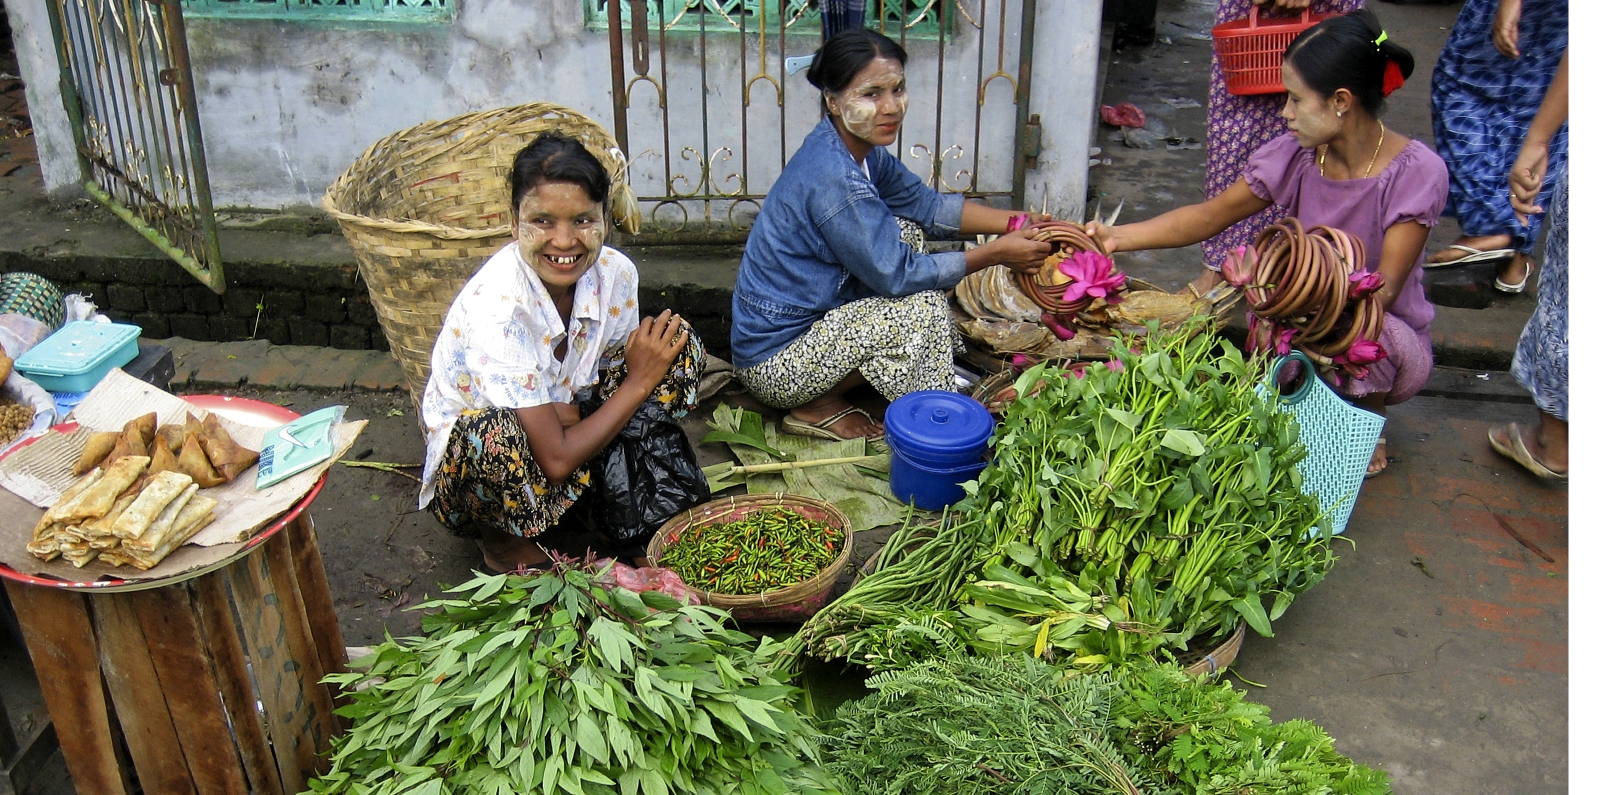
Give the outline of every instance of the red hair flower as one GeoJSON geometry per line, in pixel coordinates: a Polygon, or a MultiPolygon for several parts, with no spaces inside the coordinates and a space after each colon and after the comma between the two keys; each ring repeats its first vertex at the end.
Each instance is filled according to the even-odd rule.
{"type": "Polygon", "coordinates": [[[1382,90],[1382,96],[1387,97],[1404,85],[1405,79],[1397,62],[1393,60],[1387,60],[1384,72],[1382,90]]]}

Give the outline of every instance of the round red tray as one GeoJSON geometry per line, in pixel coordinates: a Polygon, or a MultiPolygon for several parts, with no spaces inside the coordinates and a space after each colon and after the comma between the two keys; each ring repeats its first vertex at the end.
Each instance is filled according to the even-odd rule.
{"type": "MultiPolygon", "coordinates": [[[[236,552],[217,562],[170,577],[132,581],[118,578],[104,578],[92,581],[67,581],[21,573],[0,562],[0,577],[31,585],[79,591],[111,592],[132,591],[161,587],[195,578],[227,566],[269,539],[305,510],[319,494],[328,477],[325,472],[302,499],[266,527],[244,542],[236,552]]],[[[213,395],[182,396],[187,403],[243,424],[273,427],[298,419],[300,414],[283,407],[247,398],[213,395]]],[[[76,423],[70,422],[54,426],[53,430],[70,431],[76,428],[76,423]]],[[[12,448],[7,454],[28,445],[42,437],[35,437],[12,448]]]]}

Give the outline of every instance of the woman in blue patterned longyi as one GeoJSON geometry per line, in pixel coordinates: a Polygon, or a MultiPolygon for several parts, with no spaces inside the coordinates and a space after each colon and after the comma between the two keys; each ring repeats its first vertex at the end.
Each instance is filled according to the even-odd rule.
{"type": "MultiPolygon", "coordinates": [[[[1500,261],[1495,287],[1508,294],[1521,292],[1527,281],[1529,255],[1539,234],[1541,220],[1536,215],[1525,225],[1516,220],[1506,199],[1505,179],[1542,97],[1546,93],[1567,44],[1567,0],[1466,0],[1433,74],[1432,99],[1436,149],[1450,170],[1450,196],[1444,213],[1458,217],[1463,237],[1430,258],[1428,268],[1482,261],[1500,261]]],[[[1550,143],[1550,162],[1552,173],[1566,162],[1567,138],[1564,128],[1550,143]]],[[[1549,186],[1540,201],[1550,201],[1549,186]]]]}

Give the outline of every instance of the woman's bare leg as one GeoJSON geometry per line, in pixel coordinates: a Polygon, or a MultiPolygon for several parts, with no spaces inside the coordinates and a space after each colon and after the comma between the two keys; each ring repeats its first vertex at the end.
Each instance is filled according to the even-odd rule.
{"type": "Polygon", "coordinates": [[[548,565],[551,559],[533,540],[507,533],[495,528],[481,526],[482,535],[478,540],[478,545],[483,553],[485,566],[494,572],[503,572],[513,570],[520,566],[537,567],[548,565]]]}
{"type": "MultiPolygon", "coordinates": [[[[867,383],[859,370],[853,370],[840,382],[823,394],[808,402],[792,408],[790,412],[796,419],[809,423],[819,422],[853,406],[843,397],[848,391],[867,383]]],[[[877,435],[879,431],[878,425],[860,414],[853,414],[837,421],[828,429],[845,438],[854,438],[877,435]]]]}
{"type": "MultiPolygon", "coordinates": [[[[1361,408],[1374,412],[1385,417],[1387,413],[1386,401],[1388,392],[1382,393],[1371,393],[1354,399],[1354,403],[1361,408]]],[[[1388,467],[1387,444],[1380,442],[1375,449],[1367,470],[1369,476],[1383,472],[1388,467]]]]}

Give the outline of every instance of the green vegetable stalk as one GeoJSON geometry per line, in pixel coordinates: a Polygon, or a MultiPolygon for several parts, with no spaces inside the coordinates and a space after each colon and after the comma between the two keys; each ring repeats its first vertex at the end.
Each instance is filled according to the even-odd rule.
{"type": "Polygon", "coordinates": [[[816,761],[812,727],[792,707],[795,691],[770,670],[777,647],[724,627],[727,614],[714,608],[682,605],[664,594],[604,588],[585,570],[559,565],[555,574],[480,576],[447,592],[455,596],[422,605],[425,637],[385,641],[367,660],[369,670],[327,677],[349,691],[351,703],[338,711],[352,720],[352,730],[334,741],[330,771],[311,782],[311,792],[330,795],[448,795],[452,793],[665,795],[681,793],[836,793],[816,761]]]}
{"type": "Polygon", "coordinates": [[[1168,334],[1152,328],[1148,336],[1116,345],[1112,365],[1095,365],[1080,373],[1042,365],[1022,373],[1015,386],[1019,396],[992,438],[993,461],[938,530],[906,527],[892,537],[877,570],[812,619],[791,642],[818,658],[844,658],[876,668],[896,667],[916,658],[909,650],[965,644],[984,651],[1024,650],[1039,656],[1069,655],[1083,667],[1130,660],[1234,630],[1242,620],[1264,635],[1297,595],[1321,580],[1333,562],[1323,505],[1302,492],[1297,464],[1305,455],[1294,421],[1258,391],[1267,371],[1263,361],[1248,361],[1201,319],[1168,334]],[[995,585],[997,568],[1012,572],[1033,590],[995,585]]]}

